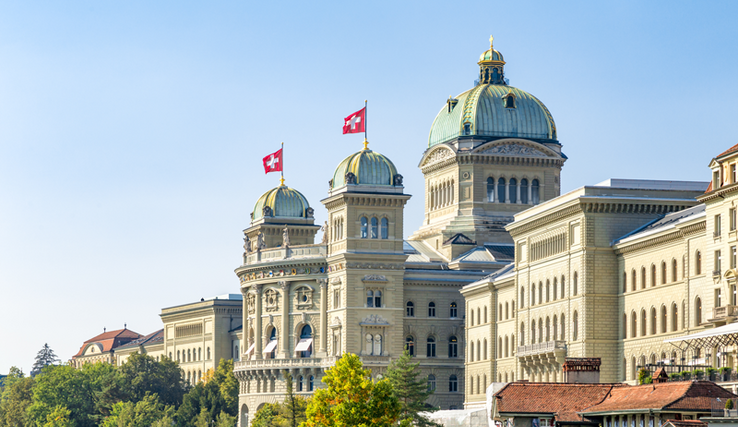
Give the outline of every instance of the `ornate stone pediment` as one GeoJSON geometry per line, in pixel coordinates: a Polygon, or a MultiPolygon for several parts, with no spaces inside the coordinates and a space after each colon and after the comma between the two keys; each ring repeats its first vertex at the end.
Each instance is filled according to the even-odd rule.
{"type": "Polygon", "coordinates": [[[382,325],[384,326],[389,325],[389,322],[386,320],[380,315],[376,314],[372,314],[365,318],[360,324],[361,325],[382,325]]]}
{"type": "Polygon", "coordinates": [[[550,157],[542,151],[536,149],[519,143],[510,143],[508,144],[500,144],[481,151],[478,151],[477,154],[499,155],[508,156],[540,157],[550,157]]]}
{"type": "Polygon", "coordinates": [[[434,151],[428,155],[421,165],[421,167],[434,163],[442,161],[455,156],[455,154],[451,149],[445,148],[439,148],[434,151]]]}

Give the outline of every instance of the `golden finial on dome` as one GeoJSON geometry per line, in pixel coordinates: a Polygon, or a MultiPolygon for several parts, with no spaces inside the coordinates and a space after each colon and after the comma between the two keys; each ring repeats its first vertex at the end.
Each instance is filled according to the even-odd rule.
{"type": "Polygon", "coordinates": [[[491,35],[489,39],[490,43],[490,48],[492,51],[493,47],[493,43],[494,37],[491,35]]]}
{"type": "Polygon", "coordinates": [[[364,146],[363,150],[368,150],[368,140],[365,138],[363,142],[364,146]]]}
{"type": "Polygon", "coordinates": [[[284,182],[285,180],[282,176],[280,179],[280,186],[284,186],[284,182]]]}

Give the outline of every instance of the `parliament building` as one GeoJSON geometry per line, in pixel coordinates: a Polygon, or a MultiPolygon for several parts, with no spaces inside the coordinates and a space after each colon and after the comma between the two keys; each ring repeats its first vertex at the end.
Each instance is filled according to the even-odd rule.
{"type": "Polygon", "coordinates": [[[427,403],[445,410],[484,407],[489,385],[516,381],[563,382],[565,358],[600,358],[600,382],[635,382],[638,369],[660,367],[672,373],[698,367],[736,367],[738,336],[738,216],[738,144],[709,161],[710,174],[704,182],[613,179],[560,194],[560,174],[565,161],[553,117],[540,99],[507,83],[503,54],[491,47],[480,55],[478,80],[473,88],[447,100],[433,121],[425,150],[418,163],[425,180],[423,223],[407,239],[403,238],[404,206],[411,196],[404,192],[403,175],[388,157],[368,148],[350,154],[334,168],[327,196],[321,202],[329,215],[325,225],[314,224],[314,206],[296,189],[281,185],[265,192],[256,202],[245,236],[243,263],[236,270],[243,297],[241,346],[234,369],[240,384],[240,425],[245,427],[262,404],[281,401],[285,392],[285,372],[291,372],[297,394],[308,394],[321,385],[321,378],[343,353],[356,353],[377,379],[406,348],[415,358],[434,393],[427,403]],[[322,242],[314,242],[322,227],[322,242]]]}

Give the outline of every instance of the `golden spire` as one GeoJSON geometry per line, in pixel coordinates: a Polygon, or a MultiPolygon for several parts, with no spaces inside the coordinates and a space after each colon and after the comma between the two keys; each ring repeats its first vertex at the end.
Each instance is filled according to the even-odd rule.
{"type": "Polygon", "coordinates": [[[491,35],[489,39],[490,43],[490,49],[493,50],[493,41],[494,37],[491,35]]]}
{"type": "Polygon", "coordinates": [[[364,144],[364,148],[362,149],[367,150],[368,150],[368,140],[365,138],[363,142],[364,144]]]}
{"type": "Polygon", "coordinates": [[[284,182],[285,180],[282,176],[280,179],[280,186],[284,186],[284,182]]]}

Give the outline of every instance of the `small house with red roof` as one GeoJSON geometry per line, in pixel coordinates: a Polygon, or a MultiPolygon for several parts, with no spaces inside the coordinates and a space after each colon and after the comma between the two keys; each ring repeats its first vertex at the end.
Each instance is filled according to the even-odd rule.
{"type": "Polygon", "coordinates": [[[142,337],[142,335],[126,328],[102,333],[84,342],[78,353],[73,356],[70,365],[80,368],[83,364],[101,362],[116,363],[115,353],[116,349],[142,337]]]}

